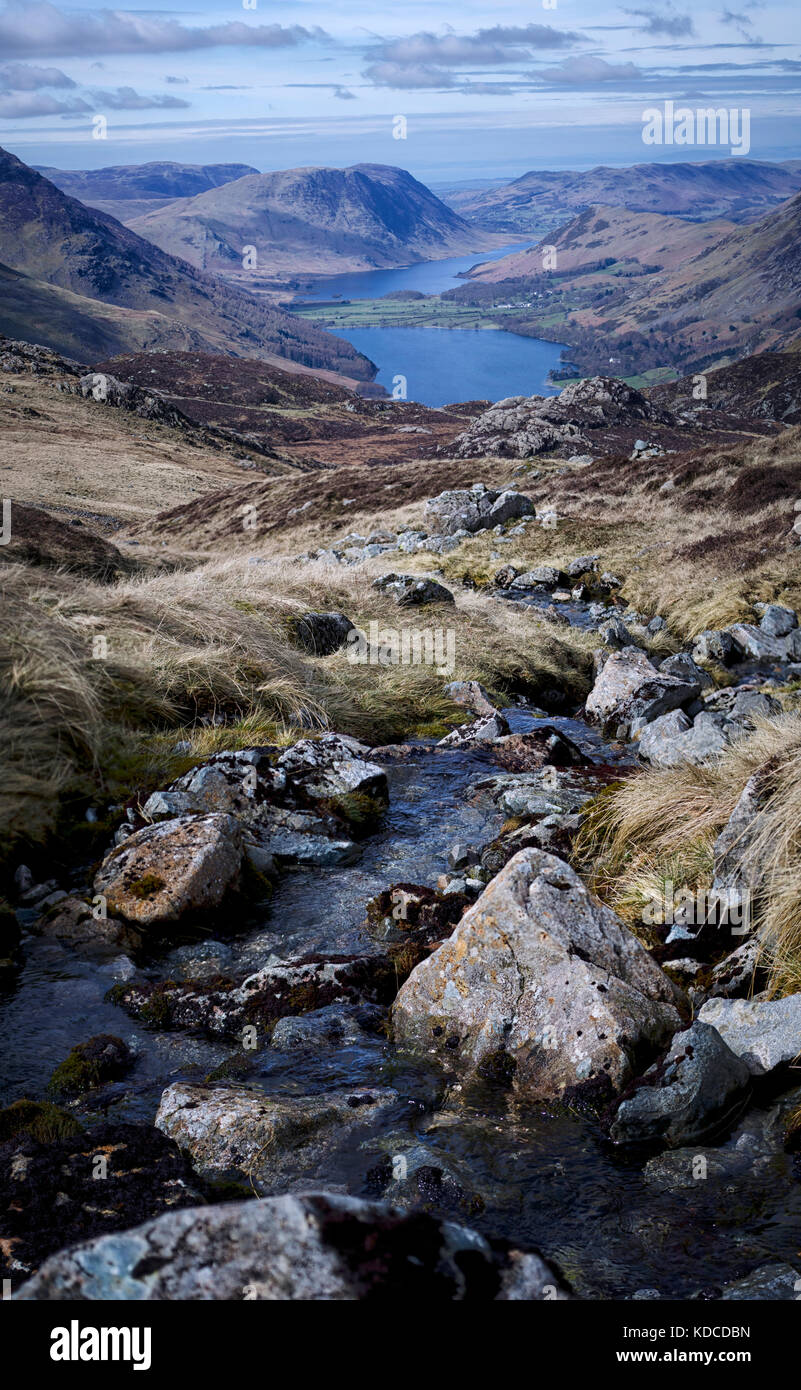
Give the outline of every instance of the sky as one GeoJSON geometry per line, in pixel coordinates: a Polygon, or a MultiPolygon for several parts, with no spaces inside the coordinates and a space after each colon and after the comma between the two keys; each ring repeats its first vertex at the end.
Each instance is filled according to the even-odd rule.
{"type": "Polygon", "coordinates": [[[701,7],[679,0],[611,5],[599,0],[403,0],[379,6],[366,0],[226,0],[182,0],[166,9],[140,3],[133,9],[87,8],[40,0],[0,0],[0,143],[28,163],[78,169],[167,159],[188,163],[243,162],[262,170],[371,162],[400,165],[430,184],[513,178],[529,169],[623,165],[655,159],[733,158],[727,146],[643,144],[644,112],[669,102],[688,109],[723,107],[749,113],[751,159],[801,158],[801,5],[798,0],[738,0],[701,7]]]}

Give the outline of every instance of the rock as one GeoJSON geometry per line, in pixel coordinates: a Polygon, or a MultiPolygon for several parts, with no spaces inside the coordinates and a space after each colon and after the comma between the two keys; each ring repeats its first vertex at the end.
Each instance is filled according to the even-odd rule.
{"type": "Polygon", "coordinates": [[[646,725],[641,731],[637,747],[640,755],[653,765],[667,767],[688,763],[699,764],[721,753],[729,744],[731,727],[722,715],[706,712],[699,713],[692,723],[682,710],[675,710],[646,725]]]}
{"type": "Polygon", "coordinates": [[[336,1003],[298,1017],[285,1016],[276,1023],[271,1040],[271,1049],[281,1052],[305,1052],[352,1046],[365,1038],[366,1034],[377,1033],[385,1017],[384,1011],[376,1006],[336,1003]]]}
{"type": "Polygon", "coordinates": [[[124,1123],[110,1123],[44,1142],[24,1132],[0,1144],[0,1208],[3,1218],[0,1246],[0,1278],[9,1278],[12,1288],[17,1287],[53,1252],[179,1208],[197,1205],[204,1195],[187,1159],[158,1129],[124,1123]]]}
{"type": "Polygon", "coordinates": [[[451,603],[455,602],[452,592],[431,578],[390,573],[373,582],[373,587],[391,595],[399,606],[408,607],[440,602],[451,603]]]}
{"type": "Polygon", "coordinates": [[[725,667],[731,666],[742,660],[744,652],[741,646],[735,640],[731,632],[724,630],[705,630],[696,637],[693,644],[692,656],[695,661],[715,662],[725,667]]]}
{"type": "Polygon", "coordinates": [[[278,751],[276,747],[266,746],[216,754],[203,763],[189,770],[170,784],[168,788],[151,794],[143,808],[144,816],[151,818],[182,816],[188,813],[205,814],[215,812],[232,815],[240,819],[248,820],[265,801],[271,803],[287,790],[287,775],[272,763],[278,751]]]}
{"type": "Polygon", "coordinates": [[[775,717],[782,714],[782,706],[776,699],[760,691],[741,691],[736,694],[731,707],[731,718],[736,721],[750,726],[755,718],[762,718],[775,717]]]}
{"type": "Polygon", "coordinates": [[[475,790],[487,793],[508,817],[532,817],[556,815],[578,811],[594,795],[590,790],[563,785],[558,774],[554,774],[545,782],[543,773],[505,775],[484,779],[476,784],[475,790]]]}
{"type": "Polygon", "coordinates": [[[437,530],[445,535],[452,535],[458,532],[474,533],[480,530],[488,529],[518,517],[533,516],[536,510],[531,499],[511,490],[501,492],[488,489],[479,483],[472,488],[448,491],[426,501],[424,508],[424,518],[435,525],[437,530]]]}
{"type": "Polygon", "coordinates": [[[203,1086],[175,1083],[163,1092],[155,1121],[155,1126],[191,1155],[194,1168],[202,1174],[238,1171],[257,1181],[264,1192],[282,1181],[294,1180],[299,1176],[322,1179],[335,1153],[355,1144],[359,1133],[366,1131],[378,1117],[398,1104],[398,1093],[388,1088],[361,1086],[313,1095],[269,1096],[262,1091],[241,1086],[203,1086]]]}
{"type": "Polygon", "coordinates": [[[36,934],[64,942],[80,950],[96,951],[108,947],[118,947],[125,951],[138,951],[142,945],[141,933],[117,919],[107,916],[95,917],[92,905],[78,897],[67,896],[46,912],[37,920],[32,929],[36,934]]]}
{"type": "Polygon", "coordinates": [[[367,747],[348,737],[331,733],[315,739],[302,740],[293,745],[277,759],[277,766],[307,799],[324,804],[325,808],[355,824],[368,823],[385,810],[388,803],[387,776],[381,767],[366,760],[367,747]]]}
{"type": "Polygon", "coordinates": [[[354,624],[342,612],[309,612],[291,620],[291,632],[298,644],[313,655],[328,655],[338,650],[346,644],[349,631],[354,630],[354,624]]]}
{"type": "Polygon", "coordinates": [[[540,565],[530,570],[518,575],[511,585],[515,590],[540,586],[551,589],[556,588],[564,579],[563,573],[552,565],[540,565]]]}
{"type": "Polygon", "coordinates": [[[697,684],[700,690],[713,688],[713,681],[707,672],[697,664],[691,655],[685,651],[669,656],[659,663],[658,669],[662,672],[675,676],[688,682],[697,684]]]}
{"type": "Polygon", "coordinates": [[[462,918],[451,937],[415,969],[397,996],[391,1016],[398,1045],[421,1049],[467,1075],[496,1071],[512,1076],[516,1087],[536,1096],[557,1096],[586,1082],[616,1091],[631,1075],[635,1053],[641,1047],[657,1048],[681,1022],[675,1006],[678,991],[612,912],[592,900],[578,876],[566,863],[544,852],[530,848],[515,855],[462,918]]]}
{"type": "Polygon", "coordinates": [[[700,1021],[715,1028],[728,1046],[746,1065],[751,1075],[762,1076],[797,1059],[801,1053],[801,994],[795,994],[777,1000],[763,1001],[740,999],[712,998],[705,1003],[698,1014],[700,1021]]]}
{"type": "Polygon", "coordinates": [[[752,993],[763,971],[761,942],[756,934],[750,936],[739,946],[711,969],[705,976],[705,988],[689,991],[694,1002],[697,996],[703,998],[731,998],[752,993]]]}
{"type": "Polygon", "coordinates": [[[467,747],[478,744],[490,744],[509,733],[509,725],[504,716],[497,712],[476,719],[472,722],[461,725],[439,740],[436,747],[467,747]]]}
{"type": "Polygon", "coordinates": [[[469,427],[448,446],[448,454],[462,458],[490,456],[525,459],[547,451],[561,449],[563,454],[575,455],[583,446],[593,445],[592,433],[616,426],[629,426],[639,421],[668,419],[667,413],[656,410],[643,395],[616,378],[594,377],[571,383],[556,397],[511,397],[498,402],[472,421],[469,427]]]}
{"type": "Polygon", "coordinates": [[[620,650],[625,647],[637,645],[628,629],[620,619],[614,617],[602,623],[598,629],[598,635],[605,645],[615,650],[620,650]]]}
{"type": "Polygon", "coordinates": [[[755,774],[747,782],[726,825],[717,837],[713,847],[714,861],[713,893],[726,900],[733,912],[740,908],[740,923],[746,928],[751,917],[752,900],[761,885],[765,866],[765,855],[759,851],[759,839],[764,823],[762,811],[766,795],[759,774],[755,774]]]}
{"type": "Polygon", "coordinates": [[[104,1034],[91,1037],[88,1041],[73,1048],[66,1059],[55,1069],[50,1079],[48,1089],[58,1095],[65,1097],[75,1097],[106,1082],[118,1079],[125,1075],[133,1065],[134,1057],[126,1043],[118,1037],[104,1034]]]}
{"type": "Polygon", "coordinates": [[[785,636],[798,627],[798,617],[792,609],[773,603],[768,603],[762,610],[759,626],[761,630],[770,636],[779,638],[785,636]]]}
{"type": "Polygon", "coordinates": [[[495,716],[498,711],[486,689],[477,681],[455,681],[445,686],[443,693],[454,703],[467,709],[476,716],[495,716]]]}
{"type": "Polygon", "coordinates": [[[741,1300],[758,1301],[797,1300],[801,1284],[798,1271],[787,1263],[775,1262],[760,1267],[747,1276],[725,1286],[721,1293],[721,1299],[726,1301],[741,1300]]]}
{"type": "Polygon", "coordinates": [[[231,815],[212,814],[198,817],[183,816],[148,826],[132,835],[106,857],[94,878],[95,891],[106,898],[110,913],[151,930],[157,930],[183,919],[207,913],[220,906],[227,894],[238,886],[242,857],[242,842],[239,823],[231,815]]]}
{"type": "Polygon", "coordinates": [[[627,646],[618,652],[612,652],[597,677],[586,702],[586,715],[606,730],[615,730],[622,725],[630,727],[634,723],[648,723],[694,699],[700,693],[698,684],[658,671],[642,650],[627,646]]]}
{"type": "Polygon", "coordinates": [[[747,656],[760,661],[784,661],[797,659],[794,642],[792,636],[780,637],[772,636],[767,632],[752,624],[738,623],[731,626],[729,630],[733,639],[747,656]]]}
{"type": "Polygon", "coordinates": [[[367,903],[366,929],[376,940],[428,948],[450,934],[468,903],[468,899],[456,897],[452,891],[446,894],[428,887],[407,883],[398,883],[378,894],[367,903]]]}
{"type": "Polygon", "coordinates": [[[446,1301],[508,1301],[562,1299],[568,1296],[561,1278],[536,1254],[491,1245],[471,1229],[421,1213],[405,1215],[386,1205],[337,1194],[319,1192],[208,1206],[168,1214],[119,1235],[109,1236],[51,1258],[17,1296],[20,1300],[169,1300],[357,1301],[369,1298],[426,1307],[446,1301]]]}
{"type": "Polygon", "coordinates": [[[669,1147],[677,1147],[700,1140],[729,1124],[742,1108],[748,1096],[750,1078],[747,1066],[731,1051],[714,1027],[698,1020],[689,1028],[676,1034],[664,1061],[649,1069],[631,1095],[620,1102],[609,1133],[613,1141],[620,1144],[661,1142],[669,1147]]]}
{"type": "Polygon", "coordinates": [[[579,578],[585,574],[590,574],[597,570],[599,556],[595,555],[583,555],[575,558],[568,563],[567,568],[567,573],[570,578],[579,578]]]}
{"type": "Polygon", "coordinates": [[[494,584],[499,588],[506,589],[510,587],[520,571],[516,566],[508,564],[498,569],[495,573],[493,579],[494,584]]]}

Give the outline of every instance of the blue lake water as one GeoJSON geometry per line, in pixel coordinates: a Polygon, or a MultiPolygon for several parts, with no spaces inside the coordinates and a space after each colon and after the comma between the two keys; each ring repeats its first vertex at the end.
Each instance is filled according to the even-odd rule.
{"type": "Polygon", "coordinates": [[[362,272],[354,272],[320,279],[312,289],[305,290],[297,296],[295,303],[325,301],[335,298],[356,299],[379,298],[386,294],[401,290],[416,290],[426,294],[438,294],[461,283],[459,275],[479,263],[495,260],[534,244],[531,239],[525,242],[513,244],[488,252],[477,252],[471,255],[418,263],[398,269],[385,269],[362,272]]]}
{"type": "Polygon", "coordinates": [[[501,330],[451,329],[432,327],[379,327],[339,331],[337,336],[345,339],[379,366],[376,379],[391,395],[398,376],[406,378],[406,398],[432,407],[476,399],[497,400],[516,395],[554,395],[557,390],[546,381],[549,370],[559,366],[562,345],[517,335],[501,330]]]}

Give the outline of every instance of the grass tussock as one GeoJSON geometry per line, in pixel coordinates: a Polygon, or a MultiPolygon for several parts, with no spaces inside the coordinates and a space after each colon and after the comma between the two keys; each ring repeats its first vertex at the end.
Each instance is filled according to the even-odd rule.
{"type": "Polygon", "coordinates": [[[104,584],[81,582],[75,576],[6,565],[0,574],[0,599],[6,619],[0,643],[0,734],[5,752],[0,808],[4,840],[0,853],[21,842],[44,842],[57,828],[66,805],[74,823],[78,807],[143,795],[214,751],[262,742],[286,742],[315,730],[334,728],[375,743],[395,741],[415,732],[444,733],[465,716],[443,693],[447,679],[477,678],[500,694],[515,690],[580,700],[590,684],[589,644],[583,638],[560,634],[526,613],[513,614],[467,595],[457,603],[404,611],[371,587],[371,572],[316,564],[290,569],[285,562],[251,564],[243,556],[104,584]],[[322,659],[310,656],[291,641],[291,620],[308,611],[343,611],[366,632],[371,621],[390,629],[440,627],[453,633],[454,668],[446,674],[430,665],[353,665],[344,650],[322,659]]]}
{"type": "Polygon", "coordinates": [[[593,888],[634,927],[639,927],[645,904],[661,892],[665,882],[693,891],[711,888],[714,869],[712,846],[727,822],[748,780],[756,775],[760,789],[760,810],[749,845],[749,855],[758,866],[760,878],[755,920],[772,993],[779,995],[801,991],[801,717],[794,714],[760,721],[754,732],[731,745],[718,759],[699,766],[645,770],[601,794],[593,804],[576,845],[577,856],[590,870],[593,888]]]}

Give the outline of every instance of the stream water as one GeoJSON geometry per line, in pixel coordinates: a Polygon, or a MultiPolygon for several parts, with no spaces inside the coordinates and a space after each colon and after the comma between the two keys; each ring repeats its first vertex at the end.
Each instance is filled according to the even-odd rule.
{"type": "MultiPolygon", "coordinates": [[[[740,1276],[768,1260],[797,1258],[801,1237],[801,1187],[781,1149],[734,1184],[713,1177],[677,1192],[643,1180],[643,1157],[625,1157],[608,1146],[594,1117],[521,1101],[492,1085],[464,1100],[424,1065],[398,1056],[385,1036],[364,1034],[357,1043],[318,1051],[282,1053],[268,1048],[256,1055],[247,1080],[273,1095],[308,1094],[357,1085],[392,1086],[399,1098],[367,1138],[332,1157],[317,1185],[372,1196],[370,1174],[398,1153],[423,1154],[429,1164],[457,1176],[470,1210],[447,1213],[488,1234],[535,1246],[558,1262],[580,1295],[593,1298],[621,1298],[649,1288],[666,1297],[687,1297],[740,1276]]],[[[502,815],[473,785],[498,769],[486,751],[438,750],[421,741],[407,761],[387,765],[391,804],[381,831],[365,841],[359,861],[351,866],[286,873],[263,917],[201,950],[219,958],[220,969],[239,973],[256,969],[274,957],[317,949],[331,951],[376,949],[361,926],[368,897],[398,881],[434,884],[454,840],[483,844],[499,830],[502,815]]],[[[0,1080],[4,1103],[23,1095],[42,1096],[49,1074],[74,1044],[104,1030],[123,1036],[137,1052],[137,1063],[131,1077],[76,1108],[87,1123],[104,1117],[152,1123],[162,1089],[174,1080],[200,1081],[232,1051],[232,1045],[176,1032],[148,1031],[104,998],[111,983],[131,972],[126,957],[90,961],[55,943],[30,935],[17,987],[0,1002],[0,1080]]],[[[599,761],[612,761],[622,753],[579,720],[549,718],[599,761]]],[[[151,977],[177,977],[199,947],[177,947],[149,965],[151,977]]],[[[507,710],[513,732],[536,727],[537,718],[523,710],[507,710]]],[[[770,1120],[770,1109],[751,1111],[745,1127],[758,1130],[770,1120]]],[[[592,768],[574,774],[592,778],[592,768]]]]}

